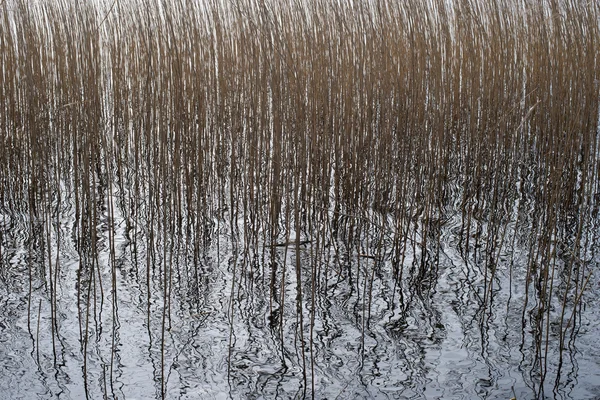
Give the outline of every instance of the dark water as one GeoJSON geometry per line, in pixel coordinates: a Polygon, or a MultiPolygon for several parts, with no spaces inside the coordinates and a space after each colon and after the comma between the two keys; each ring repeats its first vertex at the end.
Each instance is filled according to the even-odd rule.
{"type": "MultiPolygon", "coordinates": [[[[300,233],[304,243],[275,247],[255,235],[246,235],[249,217],[225,207],[204,224],[202,248],[191,248],[185,219],[181,225],[151,224],[141,217],[135,225],[126,205],[126,189],[114,188],[114,196],[99,195],[96,262],[87,263],[86,242],[82,237],[71,191],[65,186],[61,200],[52,202],[52,214],[33,219],[27,214],[4,210],[1,216],[0,397],[5,399],[158,398],[188,399],[265,398],[380,399],[516,399],[546,398],[591,399],[600,398],[600,284],[594,270],[598,264],[598,221],[591,219],[588,240],[580,253],[589,258],[577,264],[578,285],[586,284],[584,295],[570,294],[561,323],[562,297],[556,295],[539,326],[534,291],[526,292],[527,242],[535,224],[516,204],[504,226],[503,243],[494,250],[497,257],[494,276],[482,260],[483,246],[473,235],[473,251],[464,252],[464,220],[460,212],[449,212],[434,241],[423,247],[423,227],[415,222],[399,260],[387,250],[393,247],[393,225],[384,214],[371,212],[365,228],[350,240],[348,221],[333,218],[300,233]]],[[[557,253],[553,278],[554,292],[563,294],[570,254],[566,246],[555,245],[557,253]]],[[[474,221],[480,238],[492,224],[474,221]]],[[[142,217],[153,206],[139,202],[137,211],[142,217]]]]}

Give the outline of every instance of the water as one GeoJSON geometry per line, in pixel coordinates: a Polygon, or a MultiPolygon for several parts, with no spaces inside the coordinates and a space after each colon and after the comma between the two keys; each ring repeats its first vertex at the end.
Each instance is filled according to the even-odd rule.
{"type": "MultiPolygon", "coordinates": [[[[526,304],[527,238],[533,228],[528,218],[517,219],[516,207],[505,225],[504,243],[493,250],[497,256],[494,276],[483,261],[486,242],[473,241],[473,251],[465,253],[463,216],[450,212],[433,240],[423,247],[423,226],[417,225],[409,232],[400,261],[391,253],[394,229],[387,216],[373,211],[364,227],[330,219],[301,234],[304,243],[297,248],[292,237],[288,246],[275,246],[248,232],[249,218],[224,207],[201,229],[157,219],[153,225],[145,220],[152,205],[139,201],[137,226],[125,206],[127,190],[117,185],[111,197],[105,188],[98,188],[97,256],[90,259],[91,242],[86,240],[77,219],[74,198],[65,185],[62,200],[53,202],[52,214],[33,219],[27,214],[5,210],[2,215],[2,292],[0,308],[0,397],[8,399],[155,398],[191,399],[266,398],[371,399],[485,399],[534,398],[591,399],[600,397],[599,284],[595,274],[590,277],[579,308],[573,309],[574,293],[561,320],[560,297],[548,303],[552,306],[538,329],[533,289],[526,304]],[[188,238],[202,234],[202,246],[188,238]],[[561,353],[560,330],[566,333],[561,353]],[[347,235],[354,228],[354,240],[347,235]]],[[[598,244],[597,221],[594,221],[585,253],[593,257],[579,267],[579,286],[599,262],[592,249],[598,244]]],[[[565,291],[568,251],[555,259],[554,292],[565,291]]],[[[495,227],[484,221],[474,221],[480,238],[495,227]]]]}
{"type": "Polygon", "coordinates": [[[92,2],[47,1],[35,3],[0,1],[0,399],[502,399],[600,399],[599,358],[600,141],[597,6],[566,1],[506,1],[479,6],[470,1],[294,1],[268,1],[92,2]]]}

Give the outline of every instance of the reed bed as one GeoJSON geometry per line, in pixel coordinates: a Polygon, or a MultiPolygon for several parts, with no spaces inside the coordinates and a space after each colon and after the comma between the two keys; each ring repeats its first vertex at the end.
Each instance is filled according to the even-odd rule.
{"type": "MultiPolygon", "coordinates": [[[[98,321],[108,318],[110,349],[118,346],[120,283],[134,275],[146,309],[148,334],[158,343],[157,396],[166,397],[172,315],[184,303],[201,310],[204,292],[212,290],[206,274],[208,249],[226,249],[229,281],[229,371],[235,371],[236,321],[254,317],[241,304],[256,302],[269,323],[284,364],[293,358],[301,367],[300,385],[305,396],[318,391],[315,337],[323,323],[318,304],[329,301],[336,285],[347,287],[349,316],[362,334],[360,353],[368,347],[371,317],[372,304],[382,297],[395,310],[386,327],[402,331],[414,300],[435,295],[442,260],[453,245],[460,255],[455,271],[466,276],[464,307],[473,307],[473,319],[483,332],[492,317],[503,277],[510,277],[508,304],[521,310],[513,329],[521,333],[521,345],[530,348],[531,386],[537,397],[560,385],[564,351],[576,334],[586,290],[597,280],[599,207],[600,3],[565,0],[522,1],[420,0],[411,1],[247,0],[77,2],[4,0],[0,5],[0,203],[2,219],[0,276],[7,284],[27,276],[29,330],[39,336],[41,308],[49,312],[54,364],[61,359],[61,280],[75,279],[83,373],[88,391],[87,362],[99,340],[98,321]],[[32,255],[23,269],[12,268],[9,252],[18,242],[32,255]],[[68,272],[61,255],[69,249],[77,254],[77,266],[68,272]],[[26,227],[25,240],[10,232],[18,224],[26,227]],[[124,252],[118,236],[127,238],[124,252]]],[[[104,359],[103,393],[114,393],[115,350],[104,359]]]]}

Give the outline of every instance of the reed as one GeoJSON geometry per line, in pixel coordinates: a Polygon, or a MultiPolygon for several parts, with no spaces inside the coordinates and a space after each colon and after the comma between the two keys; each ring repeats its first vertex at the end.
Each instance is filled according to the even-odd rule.
{"type": "MultiPolygon", "coordinates": [[[[29,286],[29,315],[35,296],[50,303],[52,338],[61,338],[59,282],[67,276],[62,267],[63,220],[73,218],[78,265],[76,280],[84,374],[93,332],[101,331],[103,299],[110,299],[112,332],[109,380],[113,382],[114,350],[118,347],[120,264],[115,234],[124,225],[129,258],[144,296],[149,337],[161,343],[156,393],[166,397],[169,359],[168,336],[178,297],[199,299],[207,284],[203,277],[203,263],[212,245],[230,247],[230,356],[236,345],[234,323],[249,316],[240,304],[250,297],[265,305],[284,365],[295,353],[301,366],[303,391],[315,393],[315,329],[322,321],[321,306],[336,285],[348,285],[347,307],[362,335],[362,352],[369,334],[373,299],[383,295],[402,315],[415,306],[415,298],[433,296],[447,250],[454,246],[462,258],[457,270],[467,278],[466,295],[475,301],[474,319],[483,330],[493,316],[502,277],[510,274],[510,294],[518,284],[523,346],[531,339],[536,394],[542,397],[554,345],[562,366],[564,342],[577,331],[576,318],[593,274],[599,201],[600,3],[565,0],[522,1],[422,0],[403,2],[380,0],[313,0],[282,2],[273,0],[102,2],[4,0],[0,5],[0,205],[2,215],[27,215],[29,244],[47,249],[42,263],[30,266],[29,281],[44,281],[42,293],[29,286]],[[559,345],[555,344],[552,324],[558,324],[559,345]],[[457,237],[455,245],[448,243],[448,231],[457,237]],[[373,291],[385,281],[385,294],[373,291]],[[105,264],[112,273],[103,281],[105,264]]],[[[0,232],[1,276],[11,274],[5,248],[12,239],[10,232],[0,232]]],[[[39,302],[36,338],[40,332],[39,302]]],[[[61,357],[54,342],[54,358],[61,357]]]]}

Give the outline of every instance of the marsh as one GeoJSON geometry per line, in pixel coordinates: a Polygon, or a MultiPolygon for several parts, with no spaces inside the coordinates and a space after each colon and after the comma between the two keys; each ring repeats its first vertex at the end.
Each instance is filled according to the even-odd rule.
{"type": "Polygon", "coordinates": [[[599,334],[600,162],[600,6],[598,2],[492,0],[417,0],[406,2],[383,0],[239,0],[111,1],[103,2],[3,0],[0,6],[0,396],[12,399],[163,399],[258,398],[419,399],[594,399],[600,396],[599,334]]]}

